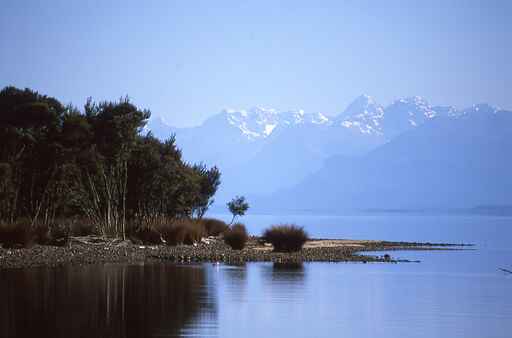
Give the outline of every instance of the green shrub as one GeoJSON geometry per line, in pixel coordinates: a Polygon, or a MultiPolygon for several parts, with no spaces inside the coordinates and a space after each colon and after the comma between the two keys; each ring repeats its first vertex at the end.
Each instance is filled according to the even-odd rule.
{"type": "Polygon", "coordinates": [[[245,214],[249,208],[249,205],[246,200],[244,196],[237,196],[234,198],[229,202],[227,204],[229,210],[232,214],[233,216],[230,224],[232,224],[234,221],[236,217],[245,215],[245,214]]]}
{"type": "Polygon", "coordinates": [[[300,251],[305,243],[308,239],[308,235],[302,228],[295,225],[277,225],[270,228],[264,231],[262,238],[267,242],[271,243],[274,247],[274,251],[279,252],[293,252],[300,251]]]}
{"type": "Polygon", "coordinates": [[[224,234],[224,239],[225,243],[235,250],[242,250],[245,246],[248,239],[248,234],[244,225],[239,223],[237,223],[230,227],[224,234]]]}
{"type": "Polygon", "coordinates": [[[206,232],[207,236],[218,236],[223,233],[227,230],[229,229],[229,227],[224,221],[216,219],[210,218],[204,218],[198,221],[203,225],[203,226],[206,232]]]}

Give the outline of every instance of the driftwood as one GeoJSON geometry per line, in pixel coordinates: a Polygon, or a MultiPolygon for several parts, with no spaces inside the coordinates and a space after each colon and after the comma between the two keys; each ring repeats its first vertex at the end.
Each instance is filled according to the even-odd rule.
{"type": "Polygon", "coordinates": [[[71,244],[79,244],[92,245],[105,246],[103,245],[111,246],[119,243],[124,241],[121,239],[107,239],[103,237],[99,236],[71,236],[69,239],[71,244]]]}
{"type": "Polygon", "coordinates": [[[512,274],[512,271],[506,269],[500,268],[499,269],[499,270],[504,272],[507,273],[512,274]]]}

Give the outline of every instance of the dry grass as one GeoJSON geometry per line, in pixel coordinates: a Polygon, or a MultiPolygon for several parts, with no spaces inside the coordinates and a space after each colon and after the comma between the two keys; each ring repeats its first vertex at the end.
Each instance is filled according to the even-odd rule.
{"type": "Polygon", "coordinates": [[[308,235],[302,228],[292,224],[293,225],[276,225],[264,231],[262,238],[267,242],[271,243],[274,247],[274,251],[279,252],[293,252],[300,251],[305,243],[308,239],[308,235]]]}
{"type": "Polygon", "coordinates": [[[188,218],[180,218],[172,221],[172,223],[168,224],[159,227],[158,230],[164,240],[166,241],[167,245],[176,245],[183,244],[190,245],[200,241],[202,237],[206,237],[206,232],[203,225],[200,223],[188,218]]]}
{"type": "Polygon", "coordinates": [[[93,223],[93,222],[85,218],[73,218],[69,223],[69,230],[71,235],[74,236],[85,236],[92,235],[96,233],[93,223]]]}
{"type": "Polygon", "coordinates": [[[7,248],[24,247],[28,247],[32,246],[35,242],[34,234],[29,221],[25,220],[21,220],[14,223],[4,223],[0,224],[0,243],[3,247],[7,248]]]}
{"type": "Polygon", "coordinates": [[[229,227],[224,221],[216,219],[210,218],[204,218],[197,221],[203,225],[203,226],[208,236],[218,236],[223,233],[229,229],[229,227]]]}
{"type": "Polygon", "coordinates": [[[0,245],[6,248],[27,248],[32,246],[35,244],[61,246],[67,245],[69,240],[70,232],[70,227],[68,222],[55,222],[49,225],[37,225],[31,226],[29,220],[23,219],[13,223],[4,223],[0,224],[0,245]]]}
{"type": "Polygon", "coordinates": [[[238,223],[231,226],[224,234],[224,239],[225,243],[229,245],[232,249],[237,250],[242,250],[245,246],[245,245],[248,240],[248,234],[246,229],[244,225],[240,223],[238,223]]]}

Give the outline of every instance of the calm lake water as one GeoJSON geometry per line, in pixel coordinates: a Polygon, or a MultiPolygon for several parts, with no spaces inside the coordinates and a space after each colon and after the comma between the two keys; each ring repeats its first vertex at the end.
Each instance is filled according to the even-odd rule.
{"type": "Polygon", "coordinates": [[[312,237],[323,237],[467,243],[476,243],[476,250],[428,252],[392,252],[395,257],[421,260],[421,263],[395,264],[312,263],[297,266],[283,266],[270,263],[252,263],[244,266],[155,264],[130,266],[117,265],[0,271],[0,337],[342,337],[512,337],[512,275],[501,272],[497,268],[512,269],[512,218],[470,216],[375,214],[343,217],[323,216],[248,216],[242,219],[252,233],[258,234],[269,224],[292,222],[305,226],[312,237]]]}

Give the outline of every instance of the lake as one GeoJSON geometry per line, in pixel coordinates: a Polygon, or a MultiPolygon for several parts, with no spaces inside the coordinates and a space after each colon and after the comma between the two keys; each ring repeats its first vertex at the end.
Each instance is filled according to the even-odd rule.
{"type": "MultiPolygon", "coordinates": [[[[252,234],[259,234],[267,225],[289,222],[304,226],[312,237],[468,243],[476,243],[475,250],[453,251],[402,251],[390,253],[395,257],[422,261],[400,264],[312,263],[290,266],[267,263],[250,263],[243,266],[231,266],[215,264],[185,265],[163,264],[89,266],[0,271],[0,337],[340,337],[510,337],[512,330],[512,275],[501,272],[498,268],[512,269],[512,217],[450,215],[368,214],[344,216],[292,215],[283,216],[263,215],[246,216],[242,219],[252,234]]],[[[229,215],[216,215],[226,219],[229,215]]]]}

